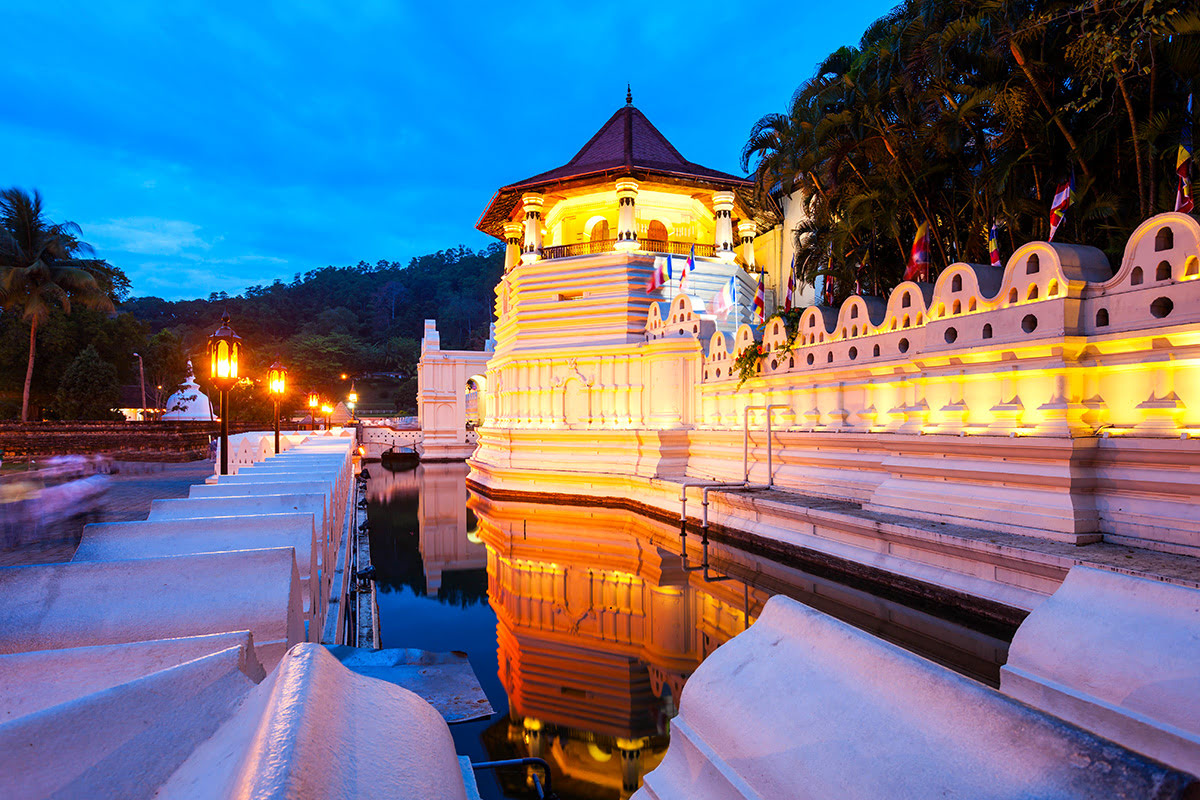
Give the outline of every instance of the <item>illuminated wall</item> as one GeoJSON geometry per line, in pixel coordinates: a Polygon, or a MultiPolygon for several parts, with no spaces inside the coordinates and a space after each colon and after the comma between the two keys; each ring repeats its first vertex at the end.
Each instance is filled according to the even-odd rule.
{"type": "MultiPolygon", "coordinates": [[[[901,283],[888,298],[851,297],[838,309],[814,307],[805,310],[792,346],[781,319],[769,319],[764,329],[722,333],[694,297],[680,296],[669,304],[652,304],[638,288],[645,272],[619,252],[573,260],[572,270],[553,272],[554,261],[515,267],[498,289],[497,349],[488,366],[488,409],[474,461],[502,486],[504,470],[740,479],[745,408],[772,404],[774,479],[777,485],[902,514],[1082,543],[1102,533],[1108,540],[1200,554],[1200,515],[1195,510],[1200,449],[1191,437],[1200,432],[1200,281],[1200,227],[1191,216],[1167,212],[1137,228],[1116,271],[1094,247],[1032,242],[1015,252],[1004,268],[953,264],[932,284],[901,283]],[[733,357],[760,338],[765,355],[760,371],[739,387],[733,357]]],[[[751,411],[753,480],[766,481],[764,415],[751,411]]]]}

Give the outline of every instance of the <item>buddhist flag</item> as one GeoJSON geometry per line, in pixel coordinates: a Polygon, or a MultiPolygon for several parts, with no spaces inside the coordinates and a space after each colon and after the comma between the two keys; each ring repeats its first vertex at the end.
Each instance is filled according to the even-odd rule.
{"type": "Polygon", "coordinates": [[[765,324],[765,296],[764,273],[760,271],[754,300],[755,318],[759,324],[765,324]]]}
{"type": "Polygon", "coordinates": [[[681,294],[686,294],[687,280],[689,273],[695,268],[695,246],[693,243],[691,250],[681,274],[679,290],[681,294]]]}
{"type": "Polygon", "coordinates": [[[929,226],[927,221],[921,223],[917,230],[903,280],[919,280],[928,281],[929,263],[929,226]]]}
{"type": "Polygon", "coordinates": [[[832,276],[826,275],[824,281],[823,299],[826,305],[831,307],[834,305],[835,295],[835,282],[832,276]]]}
{"type": "Polygon", "coordinates": [[[655,259],[655,266],[649,282],[646,286],[647,293],[653,292],[665,285],[671,280],[671,265],[669,253],[665,259],[659,257],[655,259]]]}
{"type": "Polygon", "coordinates": [[[989,232],[988,244],[990,255],[991,266],[996,267],[1001,267],[1002,265],[999,248],[998,237],[998,229],[995,220],[991,226],[989,232]]]}
{"type": "Polygon", "coordinates": [[[791,265],[788,277],[787,284],[784,307],[785,311],[789,311],[793,310],[794,304],[795,280],[795,255],[793,254],[791,265]]]}
{"type": "Polygon", "coordinates": [[[1052,203],[1050,219],[1050,233],[1047,241],[1052,241],[1057,230],[1065,218],[1065,214],[1073,199],[1074,185],[1074,174],[1068,180],[1059,186],[1052,203]]]}
{"type": "Polygon", "coordinates": [[[733,308],[736,301],[736,276],[732,276],[715,297],[713,303],[713,313],[722,319],[726,319],[733,308]]]}
{"type": "Polygon", "coordinates": [[[1178,153],[1176,170],[1178,177],[1178,184],[1175,210],[1179,212],[1190,213],[1194,210],[1194,199],[1190,176],[1193,146],[1192,141],[1192,95],[1189,93],[1187,112],[1182,130],[1178,153]]]}

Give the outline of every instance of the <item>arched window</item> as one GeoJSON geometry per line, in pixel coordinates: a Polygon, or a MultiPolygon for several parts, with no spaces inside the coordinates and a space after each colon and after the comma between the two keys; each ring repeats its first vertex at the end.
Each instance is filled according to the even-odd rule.
{"type": "Polygon", "coordinates": [[[1107,309],[1101,307],[1096,314],[1096,327],[1107,327],[1109,324],[1109,313],[1107,309]]]}
{"type": "Polygon", "coordinates": [[[1155,239],[1155,251],[1160,251],[1173,249],[1174,245],[1173,240],[1173,230],[1168,226],[1160,229],[1157,233],[1155,239]]]}
{"type": "Polygon", "coordinates": [[[1026,265],[1026,274],[1037,274],[1040,269],[1040,257],[1035,253],[1029,256],[1026,265]]]}
{"type": "Polygon", "coordinates": [[[589,236],[590,242],[598,242],[609,239],[610,226],[607,220],[600,220],[593,226],[589,236]]]}
{"type": "Polygon", "coordinates": [[[957,292],[962,290],[962,279],[961,275],[954,275],[952,279],[951,286],[951,292],[957,292]]]}
{"type": "Polygon", "coordinates": [[[1131,274],[1131,285],[1141,285],[1144,280],[1144,276],[1142,268],[1140,266],[1134,268],[1131,274]]]}
{"type": "Polygon", "coordinates": [[[1171,268],[1170,263],[1164,260],[1158,266],[1156,270],[1156,281],[1170,280],[1171,276],[1171,268]]]}
{"type": "Polygon", "coordinates": [[[655,244],[662,243],[662,249],[665,249],[665,244],[668,238],[666,226],[660,221],[656,220],[652,220],[649,224],[646,237],[648,241],[648,246],[652,249],[659,249],[652,246],[655,244]]]}

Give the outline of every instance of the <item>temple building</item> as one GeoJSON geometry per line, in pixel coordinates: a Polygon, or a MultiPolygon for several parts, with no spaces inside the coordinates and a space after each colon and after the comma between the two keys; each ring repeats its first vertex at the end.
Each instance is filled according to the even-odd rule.
{"type": "Polygon", "coordinates": [[[500,339],[506,321],[515,321],[509,310],[520,304],[523,313],[538,314],[542,303],[572,303],[580,316],[605,315],[613,325],[604,332],[631,341],[639,338],[649,303],[672,299],[680,290],[681,277],[689,255],[696,257],[684,289],[719,329],[733,331],[739,323],[752,322],[754,296],[759,275],[766,274],[768,315],[773,310],[780,263],[779,229],[759,237],[771,222],[753,207],[752,181],[689,162],[626,96],[626,102],[566,164],[499,189],[476,226],[507,243],[505,275],[497,292],[500,339]],[[735,304],[726,314],[714,314],[714,304],[731,279],[735,304]],[[648,289],[652,272],[670,259],[672,276],[661,288],[648,289]],[[537,290],[552,281],[555,289],[544,296],[537,290]]]}

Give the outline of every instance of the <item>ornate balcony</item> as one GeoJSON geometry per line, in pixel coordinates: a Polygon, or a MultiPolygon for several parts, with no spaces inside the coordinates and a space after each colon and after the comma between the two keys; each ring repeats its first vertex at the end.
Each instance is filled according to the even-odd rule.
{"type": "MultiPolygon", "coordinates": [[[[715,257],[715,244],[692,242],[644,239],[639,241],[637,251],[659,254],[688,255],[694,245],[696,257],[715,257]]],[[[571,244],[543,247],[542,252],[542,260],[606,253],[614,250],[615,239],[602,239],[571,244]]]]}

